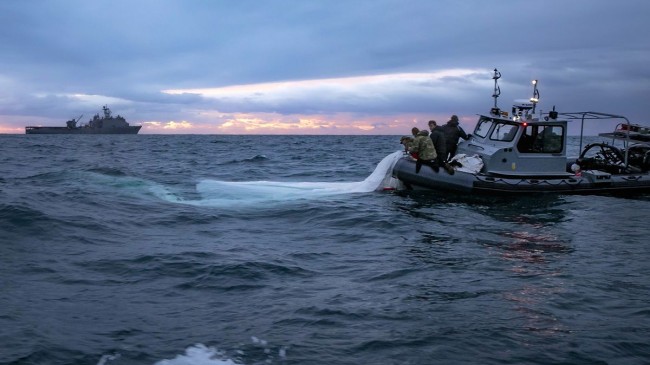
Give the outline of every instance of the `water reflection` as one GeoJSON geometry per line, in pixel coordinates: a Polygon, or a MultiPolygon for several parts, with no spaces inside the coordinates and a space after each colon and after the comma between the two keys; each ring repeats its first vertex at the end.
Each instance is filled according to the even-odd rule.
{"type": "MultiPolygon", "coordinates": [[[[564,280],[567,261],[575,250],[572,240],[574,235],[570,228],[574,203],[561,196],[517,197],[466,197],[436,193],[411,192],[405,195],[406,201],[398,208],[417,224],[412,244],[408,249],[408,254],[434,274],[423,274],[412,297],[438,306],[453,302],[455,306],[499,308],[502,318],[508,318],[504,329],[512,333],[519,343],[527,346],[540,342],[558,341],[570,330],[555,311],[554,305],[567,290],[564,280]]],[[[486,318],[487,321],[502,319],[486,318]]]]}
{"type": "Polygon", "coordinates": [[[566,218],[566,207],[567,203],[564,196],[558,195],[543,195],[528,197],[494,196],[477,196],[448,192],[420,191],[408,191],[397,193],[408,200],[399,208],[403,211],[416,216],[424,209],[440,208],[445,209],[452,207],[461,207],[473,212],[506,222],[528,221],[535,220],[541,223],[560,223],[566,218]]]}
{"type": "Polygon", "coordinates": [[[565,255],[572,252],[571,239],[574,233],[566,231],[566,223],[570,221],[571,203],[561,196],[522,197],[515,199],[504,197],[470,197],[430,192],[410,192],[404,196],[405,200],[396,203],[397,210],[408,216],[424,247],[428,249],[443,249],[452,245],[475,242],[480,247],[501,251],[501,258],[526,262],[543,262],[553,255],[565,255]]]}
{"type": "Polygon", "coordinates": [[[496,337],[508,341],[511,348],[526,348],[535,353],[550,354],[569,343],[579,343],[589,336],[584,329],[594,329],[594,319],[601,323],[596,326],[604,331],[603,323],[624,313],[644,313],[637,308],[646,298],[641,290],[628,288],[647,270],[646,261],[638,258],[648,257],[647,237],[650,233],[646,218],[650,214],[647,195],[633,198],[616,196],[562,196],[552,195],[529,198],[489,197],[468,197],[438,193],[407,192],[394,201],[396,210],[392,212],[403,225],[412,227],[401,244],[414,269],[402,286],[408,294],[405,299],[409,308],[436,323],[443,318],[450,331],[443,334],[454,341],[472,341],[483,344],[496,337]]]}
{"type": "MultiPolygon", "coordinates": [[[[512,260],[530,263],[546,263],[550,258],[554,258],[558,255],[565,255],[575,251],[570,245],[570,241],[563,240],[555,234],[548,232],[536,232],[544,228],[535,228],[531,226],[532,230],[504,231],[499,233],[500,239],[496,241],[492,240],[482,240],[478,242],[488,249],[501,251],[501,258],[512,261],[512,260]]],[[[519,268],[517,271],[522,272],[519,268]]]]}

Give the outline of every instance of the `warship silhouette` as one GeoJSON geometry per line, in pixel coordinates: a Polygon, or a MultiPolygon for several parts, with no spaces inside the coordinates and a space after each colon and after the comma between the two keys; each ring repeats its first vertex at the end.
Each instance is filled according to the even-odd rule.
{"type": "Polygon", "coordinates": [[[103,118],[97,113],[86,125],[76,125],[83,115],[76,119],[72,119],[66,122],[66,127],[29,126],[25,127],[26,134],[137,134],[142,126],[130,126],[122,116],[112,116],[111,110],[104,104],[103,109],[103,118]]]}

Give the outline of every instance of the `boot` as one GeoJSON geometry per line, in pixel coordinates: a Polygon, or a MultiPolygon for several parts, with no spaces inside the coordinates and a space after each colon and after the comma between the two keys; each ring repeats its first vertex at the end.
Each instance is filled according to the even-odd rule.
{"type": "Polygon", "coordinates": [[[448,174],[453,175],[455,172],[455,170],[450,164],[446,163],[445,162],[444,167],[445,169],[448,174]]]}

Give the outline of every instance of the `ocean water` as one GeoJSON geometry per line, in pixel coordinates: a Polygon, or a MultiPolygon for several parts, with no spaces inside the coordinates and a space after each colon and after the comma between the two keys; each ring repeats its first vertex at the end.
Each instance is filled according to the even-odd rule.
{"type": "Polygon", "coordinates": [[[650,197],[564,196],[478,198],[434,192],[385,191],[391,164],[400,148],[397,136],[214,136],[200,135],[74,136],[0,135],[0,364],[179,365],[284,364],[650,364],[650,197]]]}

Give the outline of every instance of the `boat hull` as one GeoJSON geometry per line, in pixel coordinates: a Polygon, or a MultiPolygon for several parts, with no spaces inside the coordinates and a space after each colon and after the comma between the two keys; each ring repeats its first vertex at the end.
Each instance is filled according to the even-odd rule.
{"type": "Polygon", "coordinates": [[[31,126],[26,128],[26,134],[137,134],[141,128],[141,126],[132,126],[116,128],[102,128],[80,127],[76,128],[58,127],[37,127],[31,126]]]}
{"type": "Polygon", "coordinates": [[[635,194],[650,193],[650,174],[644,173],[617,175],[611,175],[595,171],[585,171],[582,176],[569,175],[561,177],[515,177],[489,176],[484,174],[457,171],[452,175],[441,169],[436,173],[430,166],[422,166],[420,173],[415,172],[415,161],[406,157],[397,161],[392,171],[393,177],[401,181],[407,189],[416,190],[453,191],[465,193],[488,195],[499,195],[556,194],[606,194],[610,193],[635,194]]]}

